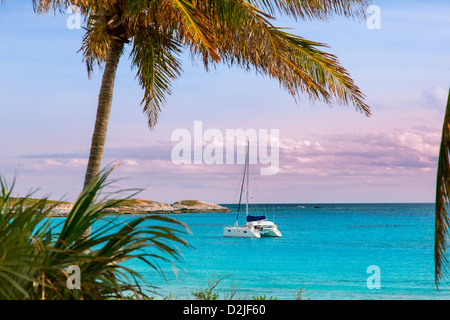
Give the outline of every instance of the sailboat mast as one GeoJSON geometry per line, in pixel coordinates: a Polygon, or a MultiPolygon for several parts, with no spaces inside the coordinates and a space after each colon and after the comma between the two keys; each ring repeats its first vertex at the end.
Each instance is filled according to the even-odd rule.
{"type": "Polygon", "coordinates": [[[247,143],[247,149],[246,166],[246,170],[247,174],[246,179],[246,216],[248,216],[248,209],[249,191],[249,140],[247,143]]]}
{"type": "Polygon", "coordinates": [[[238,225],[238,221],[240,209],[241,207],[242,195],[244,187],[245,178],[246,176],[247,167],[245,164],[244,168],[244,172],[243,172],[241,188],[240,192],[238,208],[236,218],[236,223],[235,221],[236,228],[238,225]]]}

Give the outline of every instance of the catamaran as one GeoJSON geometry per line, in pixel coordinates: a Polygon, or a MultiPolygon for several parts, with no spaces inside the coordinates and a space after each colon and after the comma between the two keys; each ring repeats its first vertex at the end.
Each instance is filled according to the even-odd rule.
{"type": "Polygon", "coordinates": [[[225,227],[223,233],[225,237],[242,237],[249,238],[272,237],[281,237],[282,235],[277,225],[270,221],[268,221],[265,215],[257,216],[249,215],[249,176],[249,143],[247,143],[247,149],[246,160],[242,182],[239,202],[236,219],[235,226],[225,227]],[[246,181],[246,186],[245,190],[246,196],[246,224],[242,226],[238,225],[239,214],[240,210],[242,195],[244,188],[244,181],[246,181]]]}

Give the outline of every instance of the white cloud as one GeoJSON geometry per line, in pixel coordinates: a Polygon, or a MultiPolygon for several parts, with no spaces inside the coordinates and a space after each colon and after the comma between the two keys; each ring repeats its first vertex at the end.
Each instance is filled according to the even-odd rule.
{"type": "Polygon", "coordinates": [[[317,175],[319,170],[320,175],[336,176],[355,175],[365,176],[391,175],[393,171],[398,175],[410,173],[417,170],[428,171],[434,171],[439,150],[440,134],[435,131],[417,128],[416,131],[396,130],[388,132],[382,131],[374,133],[353,133],[334,135],[318,136],[316,141],[308,145],[292,139],[283,139],[280,143],[280,161],[281,173],[317,175]]]}

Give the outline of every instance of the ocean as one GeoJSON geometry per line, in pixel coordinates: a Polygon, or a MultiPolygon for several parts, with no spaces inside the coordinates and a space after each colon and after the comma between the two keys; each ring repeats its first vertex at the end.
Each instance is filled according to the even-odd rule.
{"type": "MultiPolygon", "coordinates": [[[[283,236],[279,238],[227,238],[223,236],[223,227],[234,225],[237,206],[224,204],[230,209],[231,213],[200,213],[168,215],[185,223],[191,228],[192,234],[185,237],[193,249],[180,247],[184,258],[177,264],[176,275],[171,264],[161,264],[165,274],[165,280],[157,273],[138,260],[127,261],[126,265],[141,273],[149,283],[159,287],[157,299],[162,299],[169,296],[176,299],[193,299],[192,292],[205,289],[217,282],[215,290],[220,299],[250,299],[263,296],[280,300],[294,300],[300,292],[303,299],[318,300],[331,300],[418,299],[422,300],[437,299],[450,299],[449,283],[444,280],[437,291],[434,281],[434,204],[415,204],[260,204],[251,206],[252,214],[265,214],[268,219],[276,223],[283,236]]],[[[116,218],[123,221],[134,218],[132,214],[116,218]]],[[[240,225],[244,224],[246,216],[241,214],[240,225]]]]}

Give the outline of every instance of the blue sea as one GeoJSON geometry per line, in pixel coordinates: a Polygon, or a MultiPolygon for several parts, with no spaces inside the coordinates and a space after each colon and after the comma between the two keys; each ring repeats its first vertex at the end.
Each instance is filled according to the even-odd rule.
{"type": "MultiPolygon", "coordinates": [[[[319,300],[428,299],[450,299],[449,283],[443,280],[438,291],[434,283],[434,204],[263,204],[253,205],[254,214],[265,214],[268,219],[276,223],[283,234],[282,238],[263,238],[255,239],[223,237],[223,227],[235,224],[237,205],[226,205],[231,213],[200,213],[168,215],[185,223],[191,228],[192,234],[185,237],[193,249],[181,247],[183,258],[178,264],[176,275],[171,264],[161,264],[165,274],[166,280],[139,260],[125,263],[141,273],[147,282],[159,287],[157,298],[171,297],[177,299],[192,299],[192,291],[207,289],[209,285],[220,280],[214,292],[225,299],[234,293],[233,298],[250,299],[263,296],[286,300],[296,299],[298,292],[304,299],[319,300]]],[[[133,215],[125,215],[117,218],[123,221],[134,219],[133,215]]],[[[246,216],[241,216],[239,224],[244,224],[246,216]]]]}

